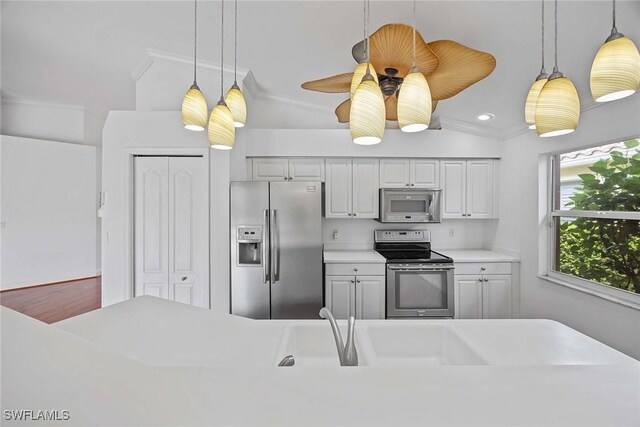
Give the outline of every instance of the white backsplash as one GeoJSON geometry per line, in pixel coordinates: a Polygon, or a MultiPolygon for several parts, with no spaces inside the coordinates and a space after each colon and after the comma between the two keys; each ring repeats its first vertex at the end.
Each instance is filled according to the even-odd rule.
{"type": "Polygon", "coordinates": [[[373,231],[383,229],[427,229],[431,231],[432,247],[436,249],[476,249],[483,248],[485,243],[485,229],[492,230],[493,220],[445,220],[438,224],[385,224],[372,220],[331,219],[323,218],[323,243],[327,245],[352,245],[373,247],[373,231]],[[338,239],[333,238],[334,230],[338,230],[338,239]]]}

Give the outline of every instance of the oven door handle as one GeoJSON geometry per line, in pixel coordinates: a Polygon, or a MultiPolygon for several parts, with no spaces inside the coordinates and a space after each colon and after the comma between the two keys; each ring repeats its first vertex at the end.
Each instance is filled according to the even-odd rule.
{"type": "Polygon", "coordinates": [[[454,267],[444,267],[440,268],[440,267],[436,268],[420,267],[413,268],[401,267],[393,267],[389,266],[388,269],[394,271],[415,271],[432,272],[445,271],[449,271],[454,269],[454,267]]]}

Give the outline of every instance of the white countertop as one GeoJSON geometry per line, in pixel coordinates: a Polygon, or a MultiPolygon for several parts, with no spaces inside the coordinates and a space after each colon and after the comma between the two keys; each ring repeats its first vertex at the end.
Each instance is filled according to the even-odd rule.
{"type": "Polygon", "coordinates": [[[376,251],[372,250],[338,250],[326,249],[323,251],[324,263],[385,263],[386,259],[376,251]]]}
{"type": "Polygon", "coordinates": [[[471,262],[519,262],[519,258],[488,250],[477,249],[471,250],[440,250],[434,247],[434,250],[449,257],[453,258],[454,262],[460,263],[471,262]]]}
{"type": "MultiPolygon", "coordinates": [[[[409,328],[429,323],[450,325],[493,365],[477,366],[408,366],[279,368],[272,365],[284,331],[296,324],[320,324],[324,321],[255,321],[228,315],[219,317],[205,310],[143,296],[50,326],[2,308],[2,409],[69,409],[71,418],[59,425],[72,426],[116,425],[120,426],[167,425],[272,425],[284,426],[321,425],[429,425],[616,426],[640,425],[640,414],[635,403],[640,400],[640,363],[557,322],[529,320],[460,321],[454,320],[358,321],[356,332],[369,327],[409,328]]],[[[6,422],[2,425],[28,425],[23,422],[6,422]]]]}

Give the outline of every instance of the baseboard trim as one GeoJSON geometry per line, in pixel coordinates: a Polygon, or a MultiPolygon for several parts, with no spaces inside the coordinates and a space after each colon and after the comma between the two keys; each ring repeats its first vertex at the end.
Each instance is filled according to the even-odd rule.
{"type": "Polygon", "coordinates": [[[34,285],[24,286],[8,289],[0,290],[0,294],[7,292],[29,289],[42,287],[67,283],[72,282],[93,279],[100,277],[100,275],[96,275],[94,276],[89,276],[77,278],[61,281],[34,285]]]}

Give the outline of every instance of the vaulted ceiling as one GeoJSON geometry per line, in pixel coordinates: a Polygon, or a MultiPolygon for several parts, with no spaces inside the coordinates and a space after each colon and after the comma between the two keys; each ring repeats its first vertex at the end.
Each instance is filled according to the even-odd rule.
{"type": "MultiPolygon", "coordinates": [[[[1,5],[2,21],[2,90],[4,94],[55,103],[81,105],[106,110],[135,108],[135,88],[132,73],[148,48],[189,57],[192,53],[193,1],[181,1],[75,1],[69,2],[3,1],[1,5]]],[[[337,106],[344,96],[306,91],[299,87],[302,82],[351,70],[356,65],[351,56],[351,46],[362,38],[362,1],[241,1],[239,5],[239,39],[238,66],[251,71],[264,92],[329,107],[337,106]]],[[[540,69],[540,1],[417,1],[417,26],[425,40],[451,39],[494,55],[498,64],[493,74],[455,97],[437,105],[440,115],[474,123],[478,114],[488,112],[495,114],[496,119],[483,125],[500,129],[522,126],[523,103],[530,84],[540,69]]],[[[611,27],[611,1],[559,1],[559,58],[561,70],[574,81],[581,96],[588,100],[590,66],[597,49],[608,35],[611,27]]],[[[219,31],[220,3],[200,0],[199,55],[205,61],[218,62],[220,37],[219,31]]],[[[371,30],[390,22],[411,23],[411,1],[372,1],[371,6],[371,30]]],[[[618,1],[618,29],[640,44],[640,1],[618,1]]],[[[553,67],[553,1],[546,1],[547,71],[553,67]]],[[[226,57],[232,59],[233,3],[227,1],[226,57]]]]}

